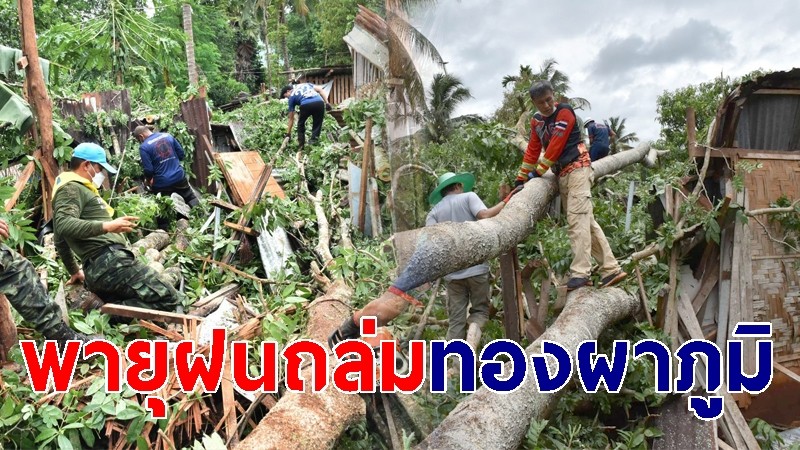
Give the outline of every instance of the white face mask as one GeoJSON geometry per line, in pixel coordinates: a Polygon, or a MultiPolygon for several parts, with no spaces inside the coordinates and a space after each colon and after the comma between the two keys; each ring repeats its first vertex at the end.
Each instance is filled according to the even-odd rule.
{"type": "MultiPolygon", "coordinates": [[[[100,171],[101,172],[95,172],[94,176],[92,178],[92,182],[98,189],[101,188],[103,183],[105,179],[105,175],[104,172],[100,171]]],[[[92,167],[94,171],[94,168],[93,164],[91,167],[92,167]]]]}

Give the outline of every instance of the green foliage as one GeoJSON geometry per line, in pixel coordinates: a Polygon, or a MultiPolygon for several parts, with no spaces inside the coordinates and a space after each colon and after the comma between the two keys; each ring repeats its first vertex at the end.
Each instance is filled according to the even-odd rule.
{"type": "Polygon", "coordinates": [[[366,122],[367,118],[371,118],[375,126],[385,127],[386,121],[385,114],[386,102],[381,98],[376,99],[365,99],[356,101],[350,104],[344,111],[342,116],[345,123],[348,128],[357,132],[363,130],[366,122]]]}
{"type": "Polygon", "coordinates": [[[758,418],[755,418],[750,420],[748,424],[750,429],[756,438],[761,448],[768,449],[775,448],[784,444],[783,440],[775,429],[765,421],[758,418]]]}
{"type": "Polygon", "coordinates": [[[464,86],[459,78],[454,75],[445,73],[437,73],[433,78],[428,93],[429,100],[423,116],[426,136],[432,141],[440,144],[449,137],[452,131],[451,117],[459,103],[464,101],[471,97],[469,90],[464,86]]]}
{"type": "Polygon", "coordinates": [[[71,66],[76,72],[78,79],[112,74],[118,83],[127,78],[129,68],[144,65],[151,68],[153,77],[157,78],[176,68],[181,54],[183,38],[179,32],[158,25],[120,0],[107,0],[103,8],[96,17],[84,22],[62,23],[55,25],[41,33],[39,44],[42,48],[42,52],[58,63],[71,66]]]}

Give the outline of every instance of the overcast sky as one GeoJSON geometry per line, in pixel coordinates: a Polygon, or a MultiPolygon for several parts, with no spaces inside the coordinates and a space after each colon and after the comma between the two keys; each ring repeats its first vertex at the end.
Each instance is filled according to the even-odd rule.
{"type": "Polygon", "coordinates": [[[562,0],[557,2],[512,0],[442,0],[415,16],[413,22],[437,47],[447,64],[447,70],[461,78],[474,97],[459,108],[457,115],[471,113],[489,116],[502,102],[502,76],[519,72],[519,65],[531,65],[536,71],[546,58],[556,58],[559,69],[571,77],[572,95],[587,98],[593,109],[577,114],[600,119],[615,116],[627,117],[627,132],[636,131],[640,138],[657,139],[659,131],[656,116],[656,97],[665,91],[710,80],[720,74],[740,76],[756,69],[787,70],[800,64],[800,2],[793,0],[756,1],[744,0],[715,1],[673,0],[660,2],[612,0],[601,2],[562,0]]]}

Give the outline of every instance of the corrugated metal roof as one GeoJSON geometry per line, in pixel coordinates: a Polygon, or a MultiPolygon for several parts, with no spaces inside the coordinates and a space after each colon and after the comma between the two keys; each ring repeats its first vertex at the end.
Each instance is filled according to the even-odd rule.
{"type": "Polygon", "coordinates": [[[363,56],[373,64],[378,67],[385,68],[389,59],[389,54],[388,47],[359,25],[355,24],[353,28],[343,39],[353,51],[363,56]]]}
{"type": "Polygon", "coordinates": [[[775,150],[800,151],[800,95],[784,95],[753,95],[742,106],[736,130],[734,143],[736,147],[748,149],[775,150]]]}
{"type": "Polygon", "coordinates": [[[735,147],[747,149],[798,151],[800,136],[800,67],[788,71],[774,72],[743,83],[728,96],[718,111],[712,133],[711,145],[715,147],[735,147]]]}

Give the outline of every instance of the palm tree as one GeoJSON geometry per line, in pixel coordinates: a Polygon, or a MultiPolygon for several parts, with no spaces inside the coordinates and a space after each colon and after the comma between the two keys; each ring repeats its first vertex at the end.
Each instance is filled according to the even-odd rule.
{"type": "Polygon", "coordinates": [[[451,131],[451,126],[449,121],[458,104],[471,97],[470,93],[468,88],[464,87],[460,79],[455,75],[444,73],[437,73],[433,78],[428,93],[429,99],[429,103],[424,114],[425,126],[425,132],[431,140],[437,143],[442,143],[449,135],[451,131]]]}
{"type": "Polygon", "coordinates": [[[633,148],[632,144],[639,141],[639,140],[635,132],[626,134],[625,129],[625,125],[626,119],[618,116],[609,118],[609,126],[616,136],[616,137],[611,144],[611,153],[615,153],[633,148]]]}
{"type": "Polygon", "coordinates": [[[508,75],[502,78],[502,86],[507,90],[503,104],[496,113],[497,119],[510,123],[514,121],[524,121],[529,112],[529,95],[528,91],[532,83],[536,81],[548,81],[553,85],[555,97],[560,102],[569,103],[574,109],[582,109],[591,108],[590,102],[586,99],[581,97],[570,97],[566,94],[571,90],[569,77],[563,72],[557,69],[557,60],[548,57],[541,65],[537,73],[528,65],[520,65],[519,75],[508,75]]]}

